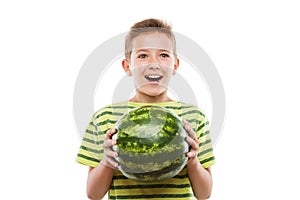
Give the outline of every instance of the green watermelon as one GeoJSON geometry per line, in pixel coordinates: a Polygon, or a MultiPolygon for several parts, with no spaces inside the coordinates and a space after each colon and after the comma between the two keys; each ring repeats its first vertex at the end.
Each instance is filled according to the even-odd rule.
{"type": "Polygon", "coordinates": [[[117,160],[119,164],[118,169],[128,178],[138,181],[148,182],[164,180],[173,177],[179,173],[186,164],[187,160],[186,154],[189,148],[188,144],[185,140],[187,133],[180,118],[174,113],[165,108],[158,106],[143,106],[132,110],[128,113],[122,116],[116,125],[117,133],[112,137],[117,140],[117,144],[114,149],[118,154],[117,160]]]}

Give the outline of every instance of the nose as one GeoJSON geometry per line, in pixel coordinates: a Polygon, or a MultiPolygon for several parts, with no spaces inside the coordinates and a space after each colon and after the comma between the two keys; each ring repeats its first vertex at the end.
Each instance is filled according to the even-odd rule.
{"type": "Polygon", "coordinates": [[[151,64],[149,65],[149,69],[155,69],[153,70],[160,69],[160,65],[157,63],[153,63],[155,64],[151,64]]]}
{"type": "Polygon", "coordinates": [[[150,55],[149,59],[149,63],[154,64],[158,64],[160,61],[156,55],[155,53],[154,55],[150,55]]]}
{"type": "Polygon", "coordinates": [[[149,69],[155,70],[160,69],[160,65],[159,67],[160,64],[160,60],[155,56],[157,55],[151,55],[149,58],[149,69]]]}

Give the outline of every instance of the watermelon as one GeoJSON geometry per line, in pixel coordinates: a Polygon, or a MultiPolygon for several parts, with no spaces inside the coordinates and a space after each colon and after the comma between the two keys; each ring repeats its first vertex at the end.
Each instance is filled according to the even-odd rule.
{"type": "Polygon", "coordinates": [[[122,116],[118,121],[116,125],[117,133],[112,137],[117,140],[117,145],[114,146],[114,150],[118,152],[118,156],[116,159],[119,164],[118,168],[126,177],[137,181],[148,182],[164,180],[175,176],[183,169],[186,164],[187,160],[186,154],[189,148],[188,144],[185,140],[187,133],[180,118],[176,114],[165,108],[158,106],[143,106],[134,109],[122,116]]]}

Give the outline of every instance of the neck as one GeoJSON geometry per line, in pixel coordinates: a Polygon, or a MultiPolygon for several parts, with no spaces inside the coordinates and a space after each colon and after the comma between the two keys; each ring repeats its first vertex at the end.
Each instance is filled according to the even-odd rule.
{"type": "Polygon", "coordinates": [[[137,92],[134,97],[129,100],[130,102],[134,102],[149,103],[167,102],[172,101],[172,99],[171,99],[167,96],[166,92],[164,92],[161,94],[157,96],[151,96],[137,92]]]}

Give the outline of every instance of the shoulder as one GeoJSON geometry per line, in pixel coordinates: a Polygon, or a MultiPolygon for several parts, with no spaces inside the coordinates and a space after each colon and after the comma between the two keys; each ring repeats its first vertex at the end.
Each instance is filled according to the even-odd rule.
{"type": "Polygon", "coordinates": [[[187,113],[197,115],[204,117],[205,117],[205,113],[204,110],[195,105],[182,102],[178,102],[181,104],[182,111],[183,113],[187,113]]]}
{"type": "Polygon", "coordinates": [[[117,103],[107,104],[107,105],[99,109],[94,113],[93,118],[96,119],[100,118],[100,117],[108,115],[113,116],[118,116],[124,114],[127,110],[128,112],[129,107],[128,102],[119,102],[117,103]]]}

